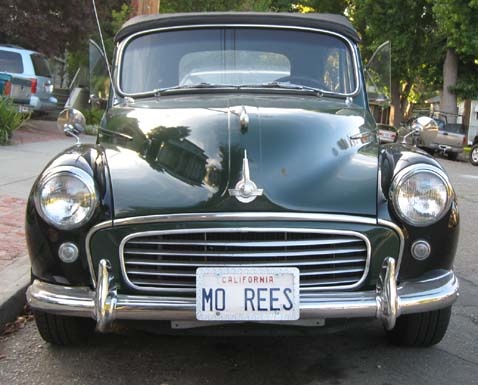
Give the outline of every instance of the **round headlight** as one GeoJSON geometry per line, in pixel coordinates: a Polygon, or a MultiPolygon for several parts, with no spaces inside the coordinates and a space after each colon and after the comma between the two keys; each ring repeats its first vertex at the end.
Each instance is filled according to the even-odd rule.
{"type": "Polygon", "coordinates": [[[453,190],[446,174],[439,169],[430,165],[414,165],[401,170],[394,178],[390,191],[390,197],[395,210],[399,217],[407,223],[419,227],[431,225],[441,219],[449,209],[451,205],[453,194],[453,190]]]}
{"type": "Polygon", "coordinates": [[[81,169],[74,167],[58,167],[43,176],[38,185],[35,195],[35,203],[38,211],[44,220],[56,227],[65,230],[69,230],[80,226],[89,220],[93,214],[98,203],[96,190],[94,182],[91,176],[81,169]]]}

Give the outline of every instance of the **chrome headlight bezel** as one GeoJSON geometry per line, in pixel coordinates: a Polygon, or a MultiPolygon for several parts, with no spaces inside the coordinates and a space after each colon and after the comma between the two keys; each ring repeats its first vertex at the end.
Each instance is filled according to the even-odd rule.
{"type": "Polygon", "coordinates": [[[63,230],[72,230],[80,227],[89,221],[94,214],[99,203],[97,189],[93,177],[85,171],[77,167],[71,166],[59,166],[45,173],[37,183],[34,194],[34,200],[37,211],[43,220],[58,229],[63,230]],[[47,184],[56,178],[61,177],[62,176],[68,176],[78,179],[83,184],[90,195],[91,198],[87,213],[79,220],[74,222],[59,222],[54,220],[48,213],[42,204],[41,194],[47,184]]]}
{"type": "Polygon", "coordinates": [[[417,227],[425,227],[436,223],[444,217],[449,210],[454,199],[454,191],[449,179],[445,172],[436,166],[425,164],[415,164],[407,167],[399,171],[393,178],[389,193],[389,197],[395,212],[401,220],[410,225],[417,227]],[[399,192],[401,188],[407,180],[420,174],[430,174],[437,178],[441,181],[446,192],[446,200],[439,213],[429,220],[418,221],[406,215],[403,210],[398,201],[399,192]]]}

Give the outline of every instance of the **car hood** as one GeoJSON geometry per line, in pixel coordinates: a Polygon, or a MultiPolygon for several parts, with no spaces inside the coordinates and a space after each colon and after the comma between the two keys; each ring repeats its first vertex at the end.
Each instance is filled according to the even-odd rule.
{"type": "Polygon", "coordinates": [[[169,96],[113,108],[108,112],[99,140],[106,151],[113,193],[115,218],[172,213],[224,212],[245,211],[285,211],[376,216],[376,209],[378,148],[372,130],[374,123],[365,109],[347,105],[344,100],[292,95],[203,95],[169,96]],[[239,202],[230,192],[242,178],[245,162],[249,167],[250,178],[263,193],[250,203],[239,202]],[[248,161],[244,162],[246,152],[248,161]]]}

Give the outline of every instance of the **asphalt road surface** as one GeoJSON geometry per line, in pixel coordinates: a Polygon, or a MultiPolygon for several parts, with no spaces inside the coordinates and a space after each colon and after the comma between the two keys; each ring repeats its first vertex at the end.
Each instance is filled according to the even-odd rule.
{"type": "Polygon", "coordinates": [[[51,346],[40,338],[33,323],[11,335],[0,338],[0,380],[0,384],[130,384],[184,385],[193,384],[270,384],[316,385],[335,384],[378,384],[382,385],[445,384],[478,384],[478,264],[477,260],[478,240],[478,168],[466,163],[440,159],[450,175],[458,194],[461,214],[461,231],[459,247],[455,265],[461,286],[460,298],[453,308],[453,315],[447,335],[441,343],[434,347],[426,349],[397,348],[387,344],[380,324],[375,321],[350,329],[310,336],[271,337],[243,335],[239,337],[215,336],[160,336],[130,331],[120,334],[98,336],[96,340],[84,347],[64,349],[51,346]]]}

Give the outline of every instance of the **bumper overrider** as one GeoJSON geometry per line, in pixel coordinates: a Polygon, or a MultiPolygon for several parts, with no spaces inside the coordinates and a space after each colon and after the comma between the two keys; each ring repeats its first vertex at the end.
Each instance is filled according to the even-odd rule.
{"type": "MultiPolygon", "coordinates": [[[[396,261],[392,258],[385,258],[375,291],[331,292],[301,294],[300,302],[300,319],[375,317],[381,320],[388,331],[395,326],[396,319],[401,315],[437,310],[451,305],[458,298],[458,281],[453,271],[437,270],[429,273],[417,280],[404,282],[397,285],[396,276],[396,261]]],[[[99,262],[96,291],[88,287],[73,287],[56,285],[35,280],[27,291],[27,301],[31,308],[60,315],[83,317],[90,317],[96,320],[98,331],[105,331],[110,323],[114,320],[194,320],[196,316],[196,303],[194,298],[182,298],[140,295],[127,295],[117,294],[114,279],[110,272],[110,263],[104,259],[99,262]]]]}

